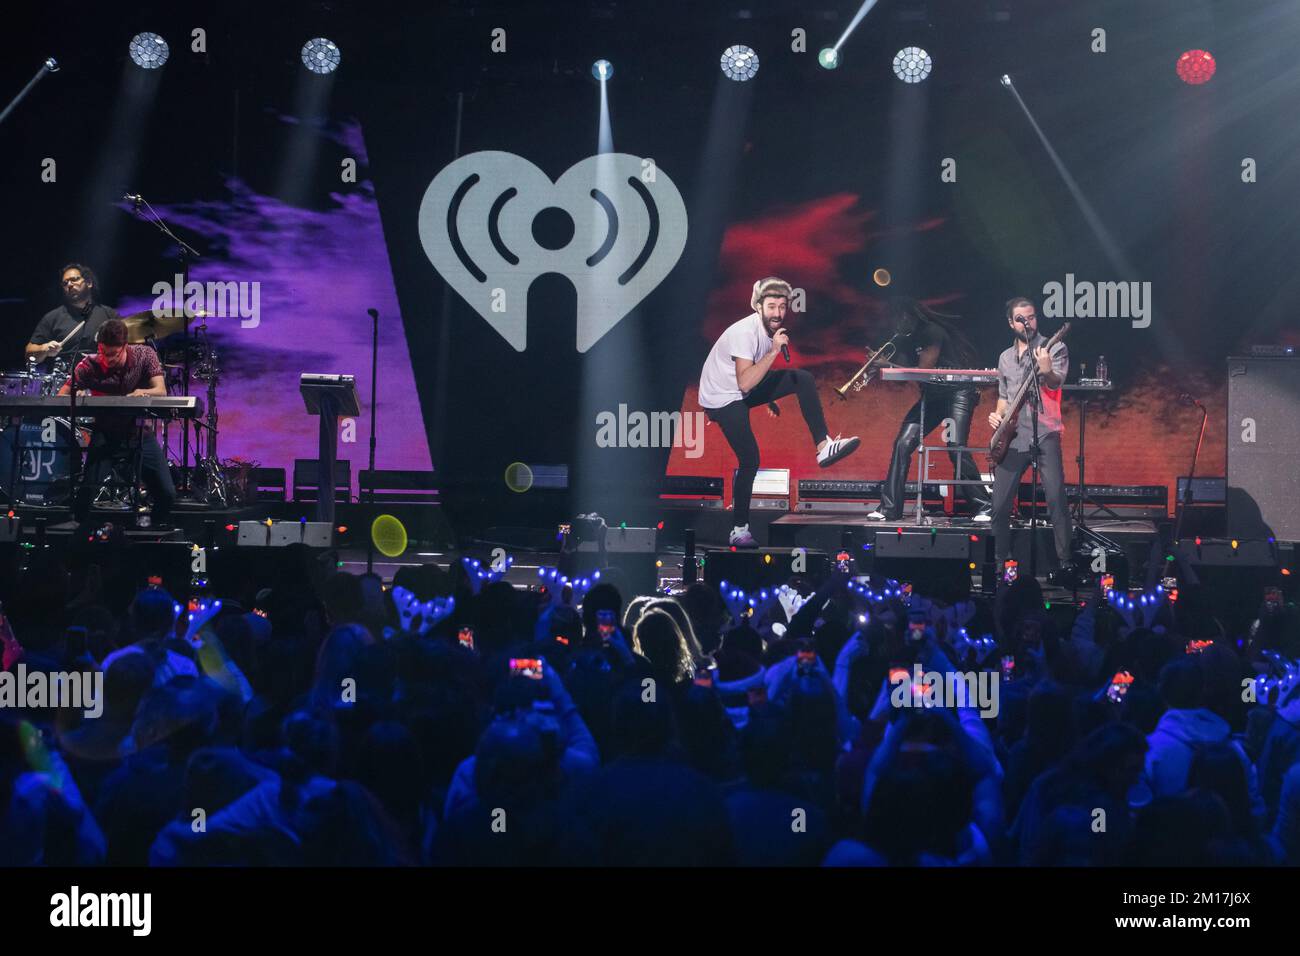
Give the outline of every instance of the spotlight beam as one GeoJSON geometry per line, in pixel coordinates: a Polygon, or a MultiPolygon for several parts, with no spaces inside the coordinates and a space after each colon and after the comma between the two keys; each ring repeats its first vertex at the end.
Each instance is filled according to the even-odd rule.
{"type": "Polygon", "coordinates": [[[1114,267],[1122,270],[1125,275],[1133,275],[1134,271],[1124,255],[1119,245],[1104,224],[1077,182],[1056,151],[1020,95],[1011,78],[1005,74],[1000,81],[1012,94],[1037,136],[1096,237],[1104,252],[1114,267]]]}
{"type": "MultiPolygon", "coordinates": [[[[1136,277],[1137,271],[1128,259],[1049,140],[1020,95],[1011,76],[1004,74],[999,80],[1011,93],[1033,129],[1094,235],[1103,253],[1114,270],[1125,278],[1136,277]]],[[[1181,359],[1185,354],[1185,350],[1177,337],[1164,335],[1157,329],[1157,336],[1163,346],[1175,353],[1175,359],[1181,359]]]]}
{"type": "Polygon", "coordinates": [[[843,33],[834,45],[833,48],[837,54],[850,35],[859,24],[876,4],[879,0],[865,0],[843,33]]]}

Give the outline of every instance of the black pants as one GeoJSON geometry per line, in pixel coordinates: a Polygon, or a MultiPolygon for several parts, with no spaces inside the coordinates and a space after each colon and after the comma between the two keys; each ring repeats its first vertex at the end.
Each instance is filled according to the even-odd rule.
{"type": "MultiPolygon", "coordinates": [[[[1060,432],[1040,433],[1040,472],[1043,491],[1053,528],[1055,547],[1058,559],[1063,563],[1070,561],[1072,534],[1064,478],[1060,432]]],[[[1031,453],[1010,448],[1002,462],[994,470],[994,498],[992,521],[995,536],[996,554],[999,563],[1010,558],[1010,514],[1017,497],[1022,475],[1031,464],[1031,453]]]]}
{"type": "Polygon", "coordinates": [[[816,446],[828,437],[828,430],[813,376],[804,369],[783,369],[769,371],[755,388],[742,399],[717,409],[705,409],[707,416],[718,424],[738,459],[738,470],[733,490],[734,506],[734,525],[748,525],[753,483],[759,466],[759,450],[749,419],[750,409],[793,393],[797,395],[801,412],[816,446]]]}
{"type": "Polygon", "coordinates": [[[115,462],[123,462],[133,481],[142,480],[149,492],[152,504],[152,517],[154,521],[166,519],[176,498],[176,493],[163,450],[151,433],[134,429],[129,431],[96,429],[93,434],[83,467],[74,508],[74,516],[79,523],[86,520],[94,497],[111,472],[115,462]]]}
{"type": "MultiPolygon", "coordinates": [[[[881,495],[880,510],[892,521],[902,517],[905,482],[912,455],[924,436],[946,419],[951,418],[955,427],[951,446],[963,446],[967,444],[972,416],[979,399],[978,389],[928,389],[925,394],[925,423],[921,421],[921,400],[917,401],[903,418],[895,441],[889,470],[881,495]]],[[[949,451],[956,478],[980,478],[980,472],[970,453],[949,451]]],[[[985,509],[990,504],[982,484],[965,484],[955,486],[964,501],[975,510],[985,509]]]]}

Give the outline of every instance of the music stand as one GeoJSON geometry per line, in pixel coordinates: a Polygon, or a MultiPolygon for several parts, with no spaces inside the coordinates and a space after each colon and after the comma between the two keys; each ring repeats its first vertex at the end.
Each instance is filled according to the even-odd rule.
{"type": "Polygon", "coordinates": [[[318,492],[316,520],[333,524],[335,509],[335,490],[334,468],[337,455],[337,430],[339,416],[356,416],[361,412],[353,375],[302,373],[300,377],[300,389],[308,415],[319,415],[318,492]]]}

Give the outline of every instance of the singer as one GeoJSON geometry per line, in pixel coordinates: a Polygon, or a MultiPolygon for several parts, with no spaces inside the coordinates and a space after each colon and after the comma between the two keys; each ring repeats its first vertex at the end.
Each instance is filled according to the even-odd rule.
{"type": "Polygon", "coordinates": [[[41,362],[55,358],[60,353],[59,342],[70,334],[79,323],[86,322],[75,338],[62,350],[73,354],[94,351],[96,347],[96,336],[101,326],[111,319],[118,318],[116,311],[99,303],[97,276],[89,267],[71,262],[60,271],[60,287],[65,303],[41,317],[25,349],[25,357],[41,362]]]}
{"type": "Polygon", "coordinates": [[[712,348],[702,367],[698,400],[710,419],[718,424],[739,461],[734,490],[734,519],[728,543],[737,548],[753,548],[758,546],[749,529],[749,514],[753,483],[759,466],[759,450],[749,419],[750,408],[766,403],[773,418],[781,414],[775,400],[795,393],[815,446],[819,465],[826,468],[850,454],[860,445],[859,437],[831,438],[812,374],[803,369],[771,368],[778,353],[789,363],[789,337],[784,326],[791,286],[780,278],[768,277],[755,282],[750,303],[754,311],[727,328],[712,348]]]}

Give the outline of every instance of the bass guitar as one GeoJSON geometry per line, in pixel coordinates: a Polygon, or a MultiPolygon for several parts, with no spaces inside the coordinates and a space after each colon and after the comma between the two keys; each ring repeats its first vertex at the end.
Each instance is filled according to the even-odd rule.
{"type": "MultiPolygon", "coordinates": [[[[1032,377],[1027,374],[1013,399],[1008,405],[1005,416],[990,440],[990,450],[987,457],[990,470],[999,465],[1005,458],[1016,430],[1016,423],[1020,413],[1031,392],[1032,377]]],[[[1069,333],[1070,323],[1065,322],[1043,347],[1049,351],[1069,333]]],[[[1033,375],[1038,375],[1036,366],[1033,375]]]]}

